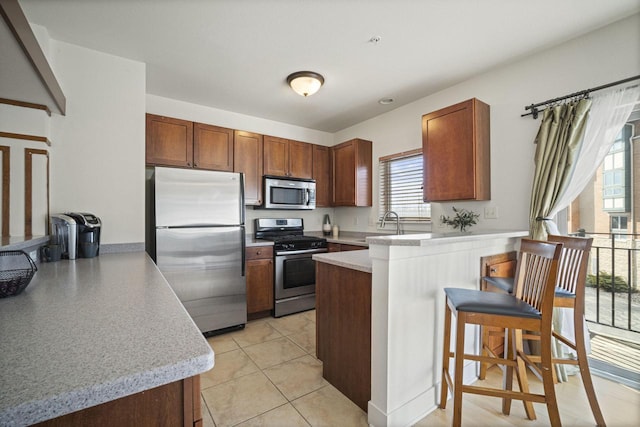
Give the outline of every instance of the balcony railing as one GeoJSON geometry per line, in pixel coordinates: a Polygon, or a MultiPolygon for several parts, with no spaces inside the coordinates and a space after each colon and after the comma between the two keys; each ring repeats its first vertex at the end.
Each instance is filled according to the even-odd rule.
{"type": "Polygon", "coordinates": [[[638,286],[638,277],[640,277],[640,243],[639,234],[616,233],[603,233],[585,232],[581,230],[576,235],[593,237],[594,241],[592,246],[585,298],[585,317],[587,321],[635,332],[640,332],[640,290],[638,286]]]}

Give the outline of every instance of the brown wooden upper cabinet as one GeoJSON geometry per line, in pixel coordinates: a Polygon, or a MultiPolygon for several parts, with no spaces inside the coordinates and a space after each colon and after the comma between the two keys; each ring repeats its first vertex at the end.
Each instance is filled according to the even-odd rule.
{"type": "Polygon", "coordinates": [[[146,163],[150,165],[164,165],[169,166],[192,167],[193,157],[193,122],[172,118],[148,114],[146,116],[146,163]]]}
{"type": "Polygon", "coordinates": [[[316,207],[327,207],[331,206],[331,187],[330,164],[330,151],[329,147],[313,144],[313,170],[312,177],[316,182],[316,207]]]}
{"type": "Polygon", "coordinates": [[[202,169],[209,169],[223,171],[233,171],[234,135],[234,130],[200,123],[194,123],[194,147],[193,151],[194,163],[194,167],[202,169]]]}
{"type": "Polygon", "coordinates": [[[146,164],[151,165],[172,166],[227,171],[233,171],[234,131],[230,129],[173,118],[148,114],[146,114],[146,164]]]}
{"type": "Polygon", "coordinates": [[[313,160],[312,156],[313,144],[270,136],[264,136],[264,156],[263,163],[265,175],[270,175],[312,179],[313,167],[313,160]]]}
{"type": "Polygon", "coordinates": [[[234,134],[234,172],[240,172],[244,173],[245,192],[245,205],[262,205],[262,187],[263,165],[262,161],[263,155],[263,136],[259,134],[236,130],[234,134]]]}
{"type": "Polygon", "coordinates": [[[424,201],[481,200],[490,200],[490,106],[474,98],[422,116],[422,127],[424,170],[424,201]]]}
{"type": "Polygon", "coordinates": [[[332,206],[372,206],[372,142],[360,139],[354,139],[331,147],[332,200],[332,206]]]}

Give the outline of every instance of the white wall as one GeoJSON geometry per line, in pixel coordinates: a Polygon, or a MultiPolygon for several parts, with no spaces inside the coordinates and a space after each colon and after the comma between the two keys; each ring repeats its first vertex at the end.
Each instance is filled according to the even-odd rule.
{"type": "Polygon", "coordinates": [[[51,138],[54,142],[51,148],[51,212],[73,211],[94,213],[102,219],[102,243],[129,243],[144,242],[145,91],[145,64],[51,39],[51,65],[67,99],[67,116],[53,115],[51,127],[51,138]]]}
{"type": "MultiPolygon", "coordinates": [[[[507,228],[528,229],[529,194],[533,169],[534,138],[539,122],[528,118],[520,118],[524,105],[640,74],[640,14],[617,23],[519,61],[499,67],[465,82],[332,135],[291,125],[145,94],[145,64],[52,40],[43,47],[50,57],[51,65],[67,98],[67,116],[52,116],[50,129],[51,149],[51,211],[89,211],[101,217],[104,223],[103,243],[144,242],[144,112],[159,114],[330,146],[355,137],[373,140],[374,174],[374,207],[323,209],[303,215],[308,229],[319,229],[321,216],[327,212],[343,230],[375,230],[377,211],[377,160],[380,156],[421,147],[421,115],[475,96],[491,105],[492,201],[452,204],[482,213],[485,206],[498,206],[499,219],[481,221],[477,229],[507,228]]],[[[291,211],[255,211],[248,209],[248,219],[258,216],[287,216],[291,211]]],[[[449,213],[451,204],[434,205],[433,214],[436,219],[444,209],[449,213]]],[[[36,31],[39,39],[46,38],[46,32],[36,31]]]]}
{"type": "MultiPolygon", "coordinates": [[[[10,205],[9,236],[24,236],[25,232],[25,149],[49,150],[49,148],[45,143],[36,141],[0,137],[0,145],[9,147],[10,151],[10,205]]],[[[0,130],[5,132],[23,134],[49,138],[50,117],[44,111],[4,104],[0,106],[0,130]]],[[[32,235],[45,235],[47,222],[46,165],[46,157],[41,155],[32,156],[32,235]]]]}
{"type": "MultiPolygon", "coordinates": [[[[50,151],[50,147],[43,142],[10,138],[0,138],[0,145],[10,147],[10,198],[9,202],[10,212],[9,236],[25,236],[25,149],[30,149],[50,151]]],[[[44,110],[21,107],[12,105],[2,104],[0,108],[0,130],[11,133],[50,138],[50,128],[51,120],[44,110]]],[[[32,209],[31,232],[35,236],[47,234],[47,208],[47,163],[46,156],[40,154],[32,156],[32,209]]],[[[47,30],[40,26],[34,26],[33,30],[46,57],[49,55],[49,36],[47,30]]]]}
{"type": "MultiPolygon", "coordinates": [[[[506,65],[498,67],[465,82],[336,133],[332,137],[328,134],[281,123],[155,96],[147,94],[147,112],[321,144],[330,146],[356,137],[373,140],[373,208],[338,208],[303,214],[306,228],[315,230],[320,228],[322,215],[329,212],[333,223],[340,225],[342,230],[365,231],[377,231],[377,161],[379,157],[421,147],[421,116],[430,112],[473,97],[478,98],[491,106],[491,162],[492,200],[485,202],[459,202],[433,205],[434,231],[446,231],[437,220],[441,213],[451,214],[451,206],[471,209],[481,214],[480,222],[474,229],[528,229],[528,215],[535,146],[533,142],[539,125],[539,119],[521,118],[525,105],[640,74],[640,15],[635,15],[574,40],[506,65]],[[485,219],[483,215],[485,206],[497,207],[499,219],[485,219]]],[[[254,211],[250,208],[247,212],[248,223],[255,217],[271,215],[277,217],[290,215],[285,211],[254,211]]],[[[408,231],[428,231],[433,229],[427,224],[407,224],[402,227],[408,231]]]]}
{"type": "Polygon", "coordinates": [[[451,205],[474,210],[482,215],[479,223],[473,229],[528,229],[528,215],[533,168],[534,140],[540,120],[519,117],[524,112],[524,106],[640,74],[640,13],[596,31],[513,63],[498,67],[474,78],[430,96],[339,132],[335,136],[336,143],[358,137],[373,140],[374,178],[374,208],[336,208],[337,221],[345,224],[352,223],[355,215],[360,225],[350,225],[350,229],[365,229],[375,223],[377,214],[377,159],[382,156],[421,147],[421,116],[446,106],[475,97],[491,105],[491,173],[492,199],[488,202],[459,202],[433,205],[434,231],[440,231],[437,219],[441,213],[451,214],[451,205]],[[483,219],[484,206],[498,207],[499,219],[483,219]]]}

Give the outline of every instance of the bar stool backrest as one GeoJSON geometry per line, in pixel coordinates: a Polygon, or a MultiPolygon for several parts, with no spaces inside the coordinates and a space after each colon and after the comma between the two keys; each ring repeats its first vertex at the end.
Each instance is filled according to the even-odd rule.
{"type": "Polygon", "coordinates": [[[584,295],[584,289],[588,265],[588,258],[592,244],[594,238],[571,237],[567,236],[549,235],[547,241],[554,242],[563,244],[556,286],[566,292],[574,295],[581,300],[584,295]]]}
{"type": "Polygon", "coordinates": [[[522,238],[519,253],[520,257],[516,269],[514,287],[515,296],[535,308],[542,314],[547,310],[552,310],[553,304],[554,292],[558,269],[558,262],[562,248],[562,243],[545,242],[522,238]],[[553,288],[548,291],[549,287],[553,288]]]}

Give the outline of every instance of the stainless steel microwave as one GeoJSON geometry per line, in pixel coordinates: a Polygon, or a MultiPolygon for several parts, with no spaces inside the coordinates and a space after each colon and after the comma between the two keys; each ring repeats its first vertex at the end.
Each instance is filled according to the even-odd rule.
{"type": "Polygon", "coordinates": [[[266,209],[285,209],[290,210],[311,209],[315,209],[316,203],[316,184],[314,180],[308,179],[287,178],[272,176],[264,176],[264,203],[262,207],[266,209]]]}

